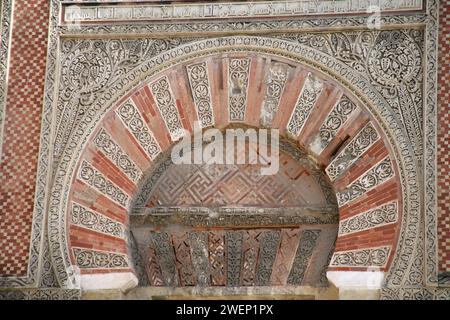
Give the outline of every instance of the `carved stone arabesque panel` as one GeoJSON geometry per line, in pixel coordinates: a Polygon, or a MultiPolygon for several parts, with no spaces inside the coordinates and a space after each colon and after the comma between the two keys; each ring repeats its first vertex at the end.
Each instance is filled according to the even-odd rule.
{"type": "Polygon", "coordinates": [[[163,119],[171,137],[173,142],[177,140],[184,135],[184,131],[183,127],[170,84],[168,76],[165,76],[151,83],[149,86],[160,114],[163,119]]]}
{"type": "Polygon", "coordinates": [[[381,289],[381,299],[384,300],[450,300],[450,291],[448,288],[424,287],[414,287],[398,288],[394,287],[392,288],[386,287],[381,289]]]}
{"type": "Polygon", "coordinates": [[[41,288],[37,289],[31,289],[9,290],[0,290],[0,300],[81,300],[81,290],[77,289],[68,289],[54,288],[48,289],[41,288]]]}
{"type": "Polygon", "coordinates": [[[339,130],[349,118],[350,116],[357,108],[356,104],[351,101],[347,96],[343,95],[339,101],[330,112],[327,116],[324,121],[321,125],[317,139],[320,143],[319,147],[313,151],[319,154],[323,151],[334,138],[339,130]]]}
{"type": "Polygon", "coordinates": [[[143,258],[147,258],[145,250],[141,252],[134,236],[132,232],[127,232],[127,235],[129,246],[131,253],[131,261],[132,267],[135,271],[138,279],[138,285],[145,286],[149,285],[149,281],[148,276],[145,270],[145,266],[143,258]]]}
{"type": "Polygon", "coordinates": [[[107,269],[128,268],[130,267],[127,255],[114,252],[110,252],[95,250],[91,250],[83,248],[79,248],[73,247],[72,250],[77,264],[80,268],[85,269],[107,269]]]}
{"type": "MultiPolygon", "coordinates": [[[[445,4],[441,3],[437,0],[428,0],[426,3],[426,9],[428,14],[428,18],[425,31],[426,47],[425,55],[426,59],[424,98],[424,120],[423,124],[424,136],[424,184],[422,192],[424,198],[425,222],[424,248],[425,252],[425,284],[435,286],[438,282],[438,271],[437,250],[438,246],[437,227],[437,190],[438,186],[437,165],[437,142],[438,104],[437,104],[438,62],[437,58],[438,54],[439,6],[445,4]]],[[[449,290],[445,296],[450,297],[449,290]]]]}
{"type": "Polygon", "coordinates": [[[278,110],[279,106],[280,99],[283,93],[285,85],[287,80],[289,67],[288,65],[280,63],[274,63],[270,66],[268,75],[266,81],[266,87],[265,94],[261,111],[261,124],[264,126],[271,127],[273,119],[278,110]]]}
{"type": "Polygon", "coordinates": [[[288,276],[287,283],[293,285],[301,285],[310,259],[314,249],[316,245],[316,242],[322,230],[304,230],[300,238],[299,243],[293,263],[292,267],[288,276]]]}
{"type": "Polygon", "coordinates": [[[386,265],[389,254],[391,248],[387,246],[381,247],[365,249],[349,251],[343,251],[334,253],[329,266],[336,267],[383,267],[386,265]]]}
{"type": "Polygon", "coordinates": [[[398,207],[397,202],[391,202],[370,210],[356,215],[346,219],[341,220],[339,224],[339,234],[340,236],[362,231],[390,224],[397,222],[398,216],[398,207]]]}
{"type": "Polygon", "coordinates": [[[3,130],[5,114],[6,101],[6,97],[7,83],[9,54],[11,30],[12,28],[11,22],[12,18],[13,6],[13,0],[3,0],[0,6],[0,150],[2,150],[3,138],[3,130]]]}
{"type": "Polygon", "coordinates": [[[137,108],[131,100],[129,100],[126,102],[116,110],[116,113],[123,123],[136,139],[136,140],[149,157],[152,161],[161,153],[161,149],[153,134],[146,124],[144,119],[137,108]]]}
{"type": "Polygon", "coordinates": [[[408,33],[400,31],[381,31],[371,49],[368,53],[367,69],[369,74],[380,90],[403,121],[417,155],[421,157],[423,150],[422,144],[423,132],[422,124],[423,122],[423,96],[421,88],[423,84],[422,53],[423,47],[417,44],[423,41],[424,34],[420,31],[411,30],[408,33]]]}
{"type": "Polygon", "coordinates": [[[191,88],[198,119],[199,119],[202,128],[214,125],[214,116],[213,111],[211,94],[210,83],[208,75],[208,67],[206,62],[201,62],[186,66],[186,68],[191,88]]]}
{"type": "Polygon", "coordinates": [[[321,80],[317,79],[310,73],[307,77],[304,85],[302,91],[299,96],[287,126],[287,131],[293,135],[294,137],[298,136],[306,122],[323,88],[323,84],[321,80]]]}
{"type": "Polygon", "coordinates": [[[229,107],[229,117],[230,121],[244,121],[246,106],[247,102],[249,74],[250,71],[251,59],[245,58],[234,58],[229,60],[228,71],[228,75],[229,83],[228,87],[229,107]]]}
{"type": "Polygon", "coordinates": [[[348,169],[374,144],[380,139],[380,135],[376,130],[372,123],[369,122],[367,125],[362,128],[349,144],[348,143],[331,162],[326,169],[328,175],[332,181],[339,177],[343,173],[348,169]]]}
{"type": "Polygon", "coordinates": [[[276,230],[272,231],[267,231],[262,234],[261,246],[259,256],[259,260],[256,272],[255,283],[256,286],[266,286],[270,284],[270,280],[277,251],[278,251],[280,243],[281,231],[276,230]]]}
{"type": "Polygon", "coordinates": [[[110,135],[105,129],[101,128],[99,132],[93,141],[96,148],[106,155],[108,159],[112,161],[129,179],[136,183],[142,176],[143,174],[139,167],[135,164],[128,154],[125,153],[118,144],[114,141],[110,135]]]}
{"type": "Polygon", "coordinates": [[[191,252],[192,261],[197,280],[197,285],[202,286],[210,286],[210,274],[209,257],[208,234],[205,232],[190,232],[189,237],[191,252]]]}
{"type": "Polygon", "coordinates": [[[122,224],[107,217],[91,209],[89,209],[77,203],[73,202],[72,205],[71,220],[71,224],[75,225],[109,235],[123,239],[127,238],[126,237],[126,227],[122,224]]]}
{"type": "Polygon", "coordinates": [[[227,282],[229,286],[236,287],[240,285],[241,273],[242,255],[243,233],[240,231],[227,231],[226,234],[227,258],[227,282]]]}
{"type": "Polygon", "coordinates": [[[85,183],[112,201],[115,202],[125,208],[127,208],[129,204],[130,199],[128,195],[120,188],[108,179],[101,173],[97,170],[89,163],[87,161],[83,160],[80,167],[78,177],[81,181],[85,183]]]}
{"type": "Polygon", "coordinates": [[[350,202],[355,200],[366,193],[370,190],[383,183],[389,179],[394,176],[394,171],[389,157],[387,157],[373,167],[352,183],[344,190],[337,193],[338,202],[340,207],[350,202]]]}

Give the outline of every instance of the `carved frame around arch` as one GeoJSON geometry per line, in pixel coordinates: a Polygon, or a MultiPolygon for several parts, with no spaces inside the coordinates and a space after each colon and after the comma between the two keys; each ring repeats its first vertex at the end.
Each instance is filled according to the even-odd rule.
{"type": "MultiPolygon", "coordinates": [[[[392,117],[393,112],[384,99],[376,92],[372,88],[367,80],[357,76],[348,66],[314,49],[289,41],[270,38],[238,36],[233,37],[213,38],[189,43],[165,52],[146,62],[122,79],[122,83],[115,87],[110,87],[105,94],[108,98],[100,97],[87,111],[85,117],[80,123],[69,140],[63,154],[55,176],[51,198],[58,201],[50,201],[49,218],[50,252],[60,280],[62,285],[66,285],[67,277],[66,271],[70,264],[66,250],[65,237],[65,211],[68,192],[70,188],[70,183],[80,154],[92,131],[105,113],[123,96],[138,84],[156,74],[180,62],[221,52],[261,52],[276,56],[280,56],[305,65],[319,72],[341,84],[365,105],[366,105],[389,139],[399,165],[399,170],[402,182],[405,207],[403,225],[412,228],[418,228],[417,224],[420,211],[420,200],[414,197],[419,189],[418,175],[415,169],[414,152],[405,137],[405,130],[401,128],[399,122],[392,117]]],[[[420,252],[410,252],[402,253],[403,242],[407,241],[418,244],[420,234],[417,229],[412,232],[402,234],[399,243],[399,249],[393,265],[399,260],[409,261],[407,267],[399,270],[388,277],[388,282],[398,286],[407,281],[404,276],[414,265],[413,260],[408,258],[412,255],[421,260],[420,245],[406,247],[415,248],[420,252]]]]}

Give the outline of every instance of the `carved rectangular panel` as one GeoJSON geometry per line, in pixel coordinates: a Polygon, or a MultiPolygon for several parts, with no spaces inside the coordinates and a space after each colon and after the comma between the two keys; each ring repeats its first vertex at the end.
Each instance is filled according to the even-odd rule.
{"type": "Polygon", "coordinates": [[[193,286],[196,284],[195,273],[192,265],[190,248],[188,234],[184,232],[175,232],[171,234],[174,247],[176,260],[175,261],[178,272],[180,279],[180,286],[193,286]]]}
{"type": "Polygon", "coordinates": [[[179,284],[175,262],[175,258],[171,241],[169,234],[165,232],[151,232],[152,245],[155,250],[156,258],[159,264],[164,282],[165,286],[176,286],[179,284]]]}
{"type": "Polygon", "coordinates": [[[320,127],[318,135],[319,146],[314,150],[317,154],[321,153],[335,137],[340,128],[341,128],[350,116],[358,107],[347,97],[344,94],[339,101],[333,109],[329,113],[320,127]]]}
{"type": "Polygon", "coordinates": [[[351,167],[352,164],[356,161],[373,145],[380,139],[380,136],[375,128],[372,123],[369,122],[364,126],[350,142],[331,162],[326,169],[326,172],[332,181],[338,177],[344,172],[351,167]]]}
{"type": "Polygon", "coordinates": [[[337,193],[338,203],[340,207],[347,203],[352,201],[356,199],[375,187],[381,184],[390,178],[394,175],[394,171],[389,157],[387,157],[377,164],[355,181],[343,191],[337,193]]]}
{"type": "Polygon", "coordinates": [[[163,119],[171,137],[172,141],[176,141],[184,135],[184,129],[180,117],[178,109],[176,105],[175,100],[170,84],[169,80],[167,76],[164,76],[159,79],[151,83],[149,87],[161,116],[163,119]]]}
{"type": "Polygon", "coordinates": [[[197,284],[200,286],[210,286],[210,271],[209,262],[208,239],[208,234],[205,232],[189,232],[189,240],[191,248],[191,256],[193,265],[197,279],[197,284]]]}
{"type": "Polygon", "coordinates": [[[384,267],[387,262],[391,248],[388,246],[382,246],[384,247],[368,248],[364,249],[347,251],[337,252],[334,253],[331,261],[330,266],[335,267],[384,267]]]}
{"type": "Polygon", "coordinates": [[[227,285],[231,287],[235,287],[240,286],[242,257],[243,231],[227,231],[226,234],[227,260],[227,285]]]}
{"type": "Polygon", "coordinates": [[[137,182],[141,178],[143,174],[139,167],[135,164],[128,154],[125,153],[119,145],[115,142],[107,131],[102,127],[94,139],[93,142],[96,148],[106,155],[108,159],[112,161],[128,178],[134,182],[137,182]]]}
{"type": "Polygon", "coordinates": [[[270,285],[270,280],[276,255],[280,245],[281,232],[278,230],[269,230],[263,232],[262,235],[261,246],[259,256],[258,263],[255,280],[255,286],[266,286],[270,285]]]}
{"type": "Polygon", "coordinates": [[[210,84],[208,74],[208,67],[206,62],[201,62],[186,66],[187,71],[190,85],[195,106],[198,118],[200,122],[202,128],[214,125],[214,119],[212,103],[211,92],[210,84]]]}
{"type": "Polygon", "coordinates": [[[100,172],[94,168],[91,164],[84,160],[83,160],[79,169],[78,175],[78,179],[91,187],[95,190],[107,197],[107,198],[125,208],[127,208],[130,199],[128,195],[120,188],[108,179],[100,172]]]}
{"type": "Polygon", "coordinates": [[[281,235],[280,244],[274,264],[270,282],[271,282],[271,285],[285,285],[287,281],[295,256],[299,242],[299,240],[301,233],[301,229],[295,228],[297,229],[281,229],[281,235]]]}
{"type": "Polygon", "coordinates": [[[265,94],[261,111],[261,123],[265,126],[271,126],[274,117],[278,110],[281,96],[284,90],[288,74],[288,68],[287,64],[275,63],[270,66],[268,73],[266,81],[266,87],[265,94]]]}
{"type": "Polygon", "coordinates": [[[148,280],[151,286],[164,286],[164,281],[162,273],[161,268],[157,262],[156,251],[153,244],[150,241],[150,243],[147,250],[146,251],[144,262],[148,280]]]}
{"type": "Polygon", "coordinates": [[[105,234],[123,239],[126,237],[126,230],[125,226],[121,223],[113,220],[108,217],[74,202],[72,204],[71,223],[78,226],[99,232],[105,234]]]}
{"type": "Polygon", "coordinates": [[[305,81],[302,91],[299,96],[294,109],[289,120],[287,127],[287,131],[295,137],[299,135],[305,124],[321,92],[323,87],[323,83],[318,79],[313,78],[312,74],[309,73],[305,81]]]}
{"type": "Polygon", "coordinates": [[[143,262],[143,257],[147,258],[146,257],[145,253],[147,249],[141,250],[139,249],[141,248],[135,238],[134,233],[130,232],[127,235],[128,242],[132,265],[133,265],[138,281],[138,286],[148,286],[149,284],[147,273],[145,270],[145,265],[143,262]]]}
{"type": "Polygon", "coordinates": [[[241,285],[246,286],[252,286],[255,284],[256,270],[258,260],[258,256],[260,249],[260,239],[261,231],[257,230],[244,230],[243,233],[243,244],[242,253],[243,257],[242,268],[242,272],[241,285]]]}
{"type": "Polygon", "coordinates": [[[90,249],[73,247],[72,251],[74,255],[76,263],[80,268],[93,269],[104,269],[125,268],[129,268],[129,263],[127,255],[125,254],[95,250],[90,249]]]}
{"type": "Polygon", "coordinates": [[[226,285],[227,281],[226,275],[227,265],[226,266],[225,236],[224,232],[218,231],[213,232],[209,232],[209,257],[211,277],[211,285],[216,286],[222,286],[226,285]]]}
{"type": "Polygon", "coordinates": [[[292,267],[289,274],[287,283],[291,285],[301,285],[307,268],[321,230],[303,230],[301,238],[296,253],[292,267]]]}
{"type": "Polygon", "coordinates": [[[230,59],[229,64],[228,76],[229,84],[228,88],[229,106],[229,117],[230,121],[244,121],[246,105],[247,103],[247,95],[249,75],[251,59],[247,58],[233,58],[235,59],[230,59]]]}
{"type": "Polygon", "coordinates": [[[341,220],[339,226],[339,236],[346,235],[366,230],[373,228],[390,224],[397,222],[398,216],[398,209],[397,202],[391,202],[361,213],[346,219],[341,220]]]}
{"type": "Polygon", "coordinates": [[[337,237],[335,225],[330,225],[326,226],[322,226],[318,239],[316,240],[316,244],[303,277],[302,284],[304,286],[329,286],[328,279],[326,275],[331,258],[334,251],[336,238],[337,237]]]}
{"type": "Polygon", "coordinates": [[[126,102],[116,110],[116,113],[121,120],[124,124],[126,128],[130,131],[136,140],[151,160],[154,160],[161,151],[161,149],[158,143],[150,129],[148,127],[144,119],[138,109],[131,100],[129,100],[126,102]]]}

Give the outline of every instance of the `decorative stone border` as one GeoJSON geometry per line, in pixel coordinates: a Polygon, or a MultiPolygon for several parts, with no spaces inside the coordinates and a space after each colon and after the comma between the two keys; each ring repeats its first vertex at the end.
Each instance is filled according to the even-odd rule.
{"type": "Polygon", "coordinates": [[[9,290],[0,289],[0,300],[81,300],[81,290],[77,289],[64,289],[56,288],[46,289],[40,288],[42,289],[7,289],[9,290]]]}
{"type": "Polygon", "coordinates": [[[0,6],[0,153],[2,149],[3,139],[3,129],[6,115],[5,111],[6,105],[6,94],[8,79],[8,65],[9,61],[10,41],[12,25],[14,0],[3,0],[0,6]]]}
{"type": "Polygon", "coordinates": [[[118,6],[107,5],[90,6],[83,3],[63,3],[63,23],[86,22],[95,22],[100,23],[104,22],[143,21],[167,21],[193,19],[209,20],[214,19],[228,19],[237,18],[241,19],[254,18],[274,18],[287,17],[292,18],[304,15],[326,15],[368,13],[373,12],[374,8],[379,8],[380,12],[405,12],[423,10],[423,0],[399,0],[395,1],[383,0],[358,1],[348,0],[323,0],[319,2],[312,0],[287,0],[275,2],[271,1],[202,3],[197,3],[153,4],[123,4],[118,6]]]}
{"type": "Polygon", "coordinates": [[[219,208],[213,209],[201,207],[191,208],[147,208],[142,210],[140,214],[134,213],[130,215],[130,223],[132,227],[139,227],[147,225],[156,227],[181,225],[195,227],[242,227],[248,225],[256,226],[260,227],[277,225],[282,226],[289,226],[305,224],[337,224],[339,221],[338,213],[332,207],[316,208],[252,208],[219,208]]]}
{"type": "Polygon", "coordinates": [[[425,214],[425,271],[426,275],[425,284],[435,286],[438,284],[438,253],[437,220],[438,216],[437,197],[437,127],[438,120],[437,115],[438,110],[437,99],[437,67],[439,16],[439,0],[427,0],[427,11],[428,17],[426,27],[426,59],[425,88],[424,131],[424,153],[423,157],[424,167],[424,183],[423,190],[425,214]]]}

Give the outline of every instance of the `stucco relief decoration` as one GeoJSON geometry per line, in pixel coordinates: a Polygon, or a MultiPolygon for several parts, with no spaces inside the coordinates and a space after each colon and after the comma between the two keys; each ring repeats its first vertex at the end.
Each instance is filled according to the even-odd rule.
{"type": "Polygon", "coordinates": [[[145,61],[161,52],[189,41],[188,37],[182,39],[146,39],[132,40],[128,39],[108,40],[94,40],[90,41],[80,40],[68,40],[62,41],[61,50],[61,85],[59,89],[56,119],[58,126],[58,133],[55,138],[54,156],[57,160],[68,139],[74,124],[80,122],[85,116],[88,108],[104,91],[108,84],[120,83],[120,78],[145,61]]]}
{"type": "Polygon", "coordinates": [[[243,121],[245,113],[247,98],[248,80],[250,68],[251,60],[246,58],[242,59],[230,59],[229,64],[229,115],[230,121],[243,121]]]}
{"type": "Polygon", "coordinates": [[[274,63],[269,70],[269,75],[266,81],[266,90],[261,115],[261,121],[262,125],[269,126],[272,124],[273,118],[278,110],[279,106],[279,102],[284,89],[288,74],[289,67],[287,65],[279,63],[274,63]]]}
{"type": "Polygon", "coordinates": [[[413,143],[417,155],[420,156],[422,148],[422,142],[423,96],[422,92],[423,80],[422,62],[424,34],[422,30],[412,30],[403,30],[381,31],[377,30],[357,32],[339,32],[328,34],[303,33],[296,35],[286,35],[286,37],[308,45],[327,53],[350,66],[356,71],[369,78],[389,103],[407,128],[409,137],[413,143]]]}
{"type": "MultiPolygon", "coordinates": [[[[361,156],[382,138],[389,147],[389,154],[335,194],[330,187],[327,196],[342,207],[363,199],[374,189],[389,181],[398,181],[402,201],[385,203],[340,221],[340,236],[398,223],[398,240],[395,247],[388,245],[336,252],[331,257],[330,267],[362,269],[390,266],[383,289],[383,296],[389,298],[443,298],[447,294],[439,288],[426,287],[436,276],[433,200],[435,196],[435,104],[433,90],[436,80],[436,1],[378,1],[381,11],[381,29],[368,30],[367,3],[362,1],[322,1],[315,13],[301,8],[297,1],[281,1],[271,7],[264,1],[226,5],[197,3],[190,8],[184,3],[163,4],[124,3],[120,6],[79,2],[80,11],[61,10],[60,1],[52,0],[48,48],[48,56],[35,208],[28,279],[0,279],[0,286],[28,286],[21,298],[46,297],[77,297],[78,291],[36,293],[28,288],[44,278],[50,285],[68,289],[71,275],[67,268],[73,259],[83,269],[131,269],[130,255],[126,253],[71,247],[67,239],[69,222],[83,229],[128,241],[127,227],[101,213],[73,202],[69,182],[76,179],[97,195],[106,197],[127,212],[137,208],[142,211],[129,215],[133,225],[156,224],[164,225],[181,221],[188,227],[212,228],[223,225],[229,228],[217,239],[205,232],[177,238],[167,232],[154,231],[150,234],[144,257],[149,263],[144,271],[150,284],[173,286],[185,283],[201,285],[266,285],[273,283],[270,268],[281,263],[273,249],[282,243],[285,230],[249,232],[232,230],[249,221],[269,229],[271,223],[287,229],[290,224],[309,224],[338,223],[335,212],[325,212],[322,217],[287,210],[259,211],[249,208],[221,208],[215,212],[222,220],[212,218],[201,208],[192,208],[190,216],[173,208],[151,209],[136,206],[154,186],[154,182],[168,166],[153,167],[151,172],[143,172],[105,129],[96,126],[110,110],[152,161],[162,154],[161,147],[135,104],[125,96],[140,84],[147,84],[172,142],[180,139],[183,126],[172,86],[176,79],[161,78],[159,73],[180,64],[185,70],[195,109],[203,127],[214,126],[219,115],[215,114],[213,73],[201,59],[223,54],[227,62],[222,71],[228,81],[223,97],[228,107],[228,122],[243,122],[247,117],[250,81],[256,72],[257,57],[260,53],[308,68],[305,90],[296,97],[291,114],[286,115],[287,129],[292,138],[299,138],[325,88],[330,83],[338,83],[343,94],[323,117],[315,137],[318,142],[316,156],[323,152],[350,118],[362,110],[370,115],[369,124],[358,137],[337,153],[326,170],[333,181],[352,168],[361,156]],[[98,169],[96,164],[86,161],[82,152],[96,132],[94,145],[134,183],[145,181],[148,185],[138,185],[140,194],[128,194],[98,169]],[[181,260],[190,258],[203,270],[185,269],[181,260]],[[174,241],[185,242],[175,254],[172,245],[174,241]],[[340,16],[328,15],[338,9],[349,14],[340,16]],[[79,23],[79,29],[68,28],[71,22],[79,23]],[[228,265],[223,271],[216,266],[220,263],[228,265]],[[194,20],[185,23],[183,13],[194,20]]],[[[270,126],[276,113],[285,106],[279,103],[294,70],[279,62],[271,65],[260,102],[265,114],[257,120],[261,125],[270,126]]],[[[289,276],[284,281],[291,285],[300,285],[305,278],[307,266],[324,232],[319,230],[299,231],[289,276]]],[[[2,37],[0,56],[4,58],[6,44],[2,37]]],[[[0,75],[5,74],[6,65],[0,62],[0,75]]],[[[66,9],[73,3],[68,1],[61,5],[66,9]]],[[[0,82],[0,105],[3,86],[0,82]]],[[[2,10],[10,10],[9,2],[2,10]]]]}
{"type": "Polygon", "coordinates": [[[338,131],[344,124],[348,118],[349,118],[353,111],[357,109],[356,105],[346,96],[342,96],[342,97],[334,108],[330,112],[327,116],[325,120],[322,124],[320,128],[320,132],[316,139],[320,140],[320,145],[316,151],[318,153],[324,150],[336,135],[338,131]]]}
{"type": "Polygon", "coordinates": [[[173,94],[168,77],[164,76],[150,84],[150,89],[155,99],[156,104],[164,121],[169,132],[172,140],[175,141],[181,137],[184,133],[183,126],[177,108],[173,94]]]}
{"type": "Polygon", "coordinates": [[[145,123],[145,121],[135,105],[129,100],[126,102],[116,110],[116,114],[118,115],[121,120],[130,131],[136,139],[139,144],[144,150],[149,157],[153,160],[161,151],[161,149],[153,134],[145,123]]]}
{"type": "Polygon", "coordinates": [[[382,31],[378,36],[373,46],[368,54],[368,70],[373,80],[377,82],[381,87],[381,93],[392,101],[392,105],[399,113],[409,132],[410,138],[417,150],[422,150],[422,124],[423,114],[421,89],[422,83],[422,53],[420,47],[415,43],[415,39],[419,40],[422,36],[421,31],[411,31],[409,35],[401,31],[391,31],[393,32],[382,31]]]}
{"type": "Polygon", "coordinates": [[[210,84],[209,80],[207,62],[203,62],[201,63],[191,64],[186,67],[191,87],[193,94],[194,101],[199,119],[202,127],[206,127],[214,125],[214,118],[212,104],[210,84]]]}
{"type": "Polygon", "coordinates": [[[82,268],[90,269],[113,268],[125,268],[129,267],[128,259],[126,255],[112,252],[97,251],[93,250],[88,250],[81,248],[73,248],[73,253],[78,265],[82,268]]]}
{"type": "Polygon", "coordinates": [[[381,247],[377,248],[373,248],[361,250],[357,250],[344,252],[338,252],[334,253],[330,266],[339,266],[372,267],[381,267],[385,265],[387,261],[388,254],[390,250],[390,247],[381,247]]]}

